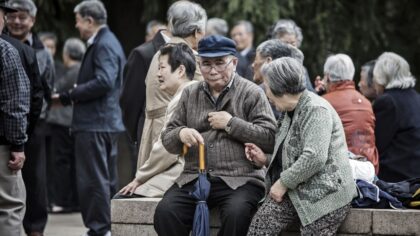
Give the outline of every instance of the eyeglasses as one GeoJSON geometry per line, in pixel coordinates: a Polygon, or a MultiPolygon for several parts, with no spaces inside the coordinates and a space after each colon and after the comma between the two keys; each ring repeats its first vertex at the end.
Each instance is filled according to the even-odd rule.
{"type": "Polygon", "coordinates": [[[212,69],[213,68],[218,72],[223,72],[233,60],[232,58],[230,61],[226,63],[223,61],[218,61],[213,65],[210,63],[204,62],[206,63],[200,63],[200,67],[201,71],[205,73],[209,73],[212,69]]]}
{"type": "Polygon", "coordinates": [[[16,21],[16,19],[19,19],[20,22],[22,22],[27,20],[31,17],[27,14],[16,14],[10,13],[5,16],[5,17],[7,21],[16,21]]]}

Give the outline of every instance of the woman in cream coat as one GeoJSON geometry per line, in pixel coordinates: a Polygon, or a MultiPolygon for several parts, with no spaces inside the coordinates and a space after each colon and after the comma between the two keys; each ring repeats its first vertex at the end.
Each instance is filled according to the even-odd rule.
{"type": "MultiPolygon", "coordinates": [[[[160,135],[159,139],[154,143],[148,159],[147,159],[143,165],[138,168],[135,179],[119,191],[119,197],[123,197],[129,195],[149,197],[161,197],[165,192],[175,181],[183,170],[184,160],[177,155],[171,154],[163,147],[160,135]]],[[[159,89],[164,91],[173,96],[168,105],[166,113],[164,129],[180,99],[183,89],[198,81],[193,81],[196,65],[195,57],[192,50],[184,43],[178,44],[169,44],[160,49],[159,64],[157,76],[159,84],[159,89]]]]}

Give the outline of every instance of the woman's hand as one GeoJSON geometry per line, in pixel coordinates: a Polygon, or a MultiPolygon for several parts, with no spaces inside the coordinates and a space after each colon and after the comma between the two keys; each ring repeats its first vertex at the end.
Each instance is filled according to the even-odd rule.
{"type": "Polygon", "coordinates": [[[138,187],[142,184],[140,183],[135,179],[134,180],[120,190],[119,193],[122,195],[132,195],[136,189],[138,187]]]}
{"type": "Polygon", "coordinates": [[[245,143],[245,150],[246,158],[250,161],[256,166],[261,168],[267,164],[267,159],[265,154],[259,147],[252,143],[245,143]]]}
{"type": "Polygon", "coordinates": [[[280,181],[280,179],[278,179],[272,186],[269,194],[271,198],[275,201],[279,203],[279,202],[283,201],[283,198],[285,194],[287,191],[287,187],[284,186],[280,181]]]}

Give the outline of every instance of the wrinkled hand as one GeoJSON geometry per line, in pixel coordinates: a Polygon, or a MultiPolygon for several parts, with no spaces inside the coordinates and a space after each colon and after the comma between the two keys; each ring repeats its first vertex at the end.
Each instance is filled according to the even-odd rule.
{"type": "Polygon", "coordinates": [[[256,145],[252,143],[245,143],[245,150],[246,158],[250,161],[256,166],[261,168],[267,164],[267,159],[265,153],[256,145]]]}
{"type": "Polygon", "coordinates": [[[183,143],[189,147],[200,144],[204,144],[204,140],[200,133],[196,130],[191,128],[184,128],[180,130],[179,136],[180,138],[182,143],[183,143]]]}
{"type": "Polygon", "coordinates": [[[142,184],[135,179],[134,180],[121,189],[119,192],[121,195],[132,195],[136,189],[138,187],[142,184]]]}
{"type": "Polygon", "coordinates": [[[317,93],[321,93],[325,91],[326,89],[325,85],[325,81],[319,76],[317,76],[314,82],[315,86],[315,88],[314,88],[317,93]]]}
{"type": "Polygon", "coordinates": [[[272,186],[269,194],[271,198],[275,201],[279,203],[279,202],[283,201],[283,198],[286,192],[287,192],[287,188],[279,181],[281,180],[277,180],[272,186]]]}
{"type": "Polygon", "coordinates": [[[9,169],[10,169],[15,172],[19,170],[23,167],[25,159],[25,155],[24,152],[11,152],[11,156],[9,161],[8,164],[9,169]]]}
{"type": "Polygon", "coordinates": [[[225,129],[229,121],[232,117],[232,115],[225,111],[221,111],[217,112],[210,112],[208,115],[208,120],[210,124],[210,126],[214,129],[225,129]]]}

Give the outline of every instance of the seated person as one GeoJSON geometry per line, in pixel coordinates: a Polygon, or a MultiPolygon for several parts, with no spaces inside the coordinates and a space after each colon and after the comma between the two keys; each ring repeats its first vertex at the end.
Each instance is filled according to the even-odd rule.
{"type": "MultiPolygon", "coordinates": [[[[174,182],[182,172],[184,164],[184,159],[179,158],[178,155],[167,152],[163,146],[161,136],[158,141],[154,143],[151,151],[149,157],[143,165],[138,168],[134,180],[124,187],[120,191],[114,198],[120,198],[129,197],[126,195],[153,197],[162,197],[165,192],[174,182]]],[[[160,85],[160,89],[170,94],[172,98],[168,105],[165,120],[165,126],[173,114],[178,103],[184,88],[198,81],[193,81],[196,65],[195,57],[192,50],[184,43],[178,44],[169,44],[160,49],[159,62],[159,67],[157,77],[160,85]]]]}
{"type": "Polygon", "coordinates": [[[377,61],[373,60],[366,63],[361,67],[360,80],[358,84],[361,95],[362,94],[369,100],[373,103],[376,97],[376,92],[374,87],[373,78],[373,70],[376,62],[377,61]]]}
{"type": "Polygon", "coordinates": [[[373,112],[371,103],[361,94],[355,88],[353,78],[355,71],[353,63],[350,57],[344,54],[337,54],[328,57],[324,65],[324,76],[323,81],[326,93],[323,97],[331,104],[338,114],[343,124],[348,150],[357,155],[365,156],[374,166],[377,174],[379,164],[378,153],[375,143],[375,117],[373,112]]]}
{"type": "MultiPolygon", "coordinates": [[[[260,70],[263,65],[272,61],[278,58],[285,57],[291,57],[297,60],[303,64],[304,56],[302,52],[297,48],[289,44],[284,43],[277,39],[272,39],[263,42],[257,47],[256,52],[256,56],[252,65],[253,70],[254,72],[253,81],[257,84],[264,89],[263,79],[260,70]]],[[[280,112],[276,110],[273,104],[271,104],[276,120],[283,116],[280,112]]],[[[306,88],[311,91],[312,87],[310,82],[306,81],[306,88]]]]}
{"type": "MultiPolygon", "coordinates": [[[[208,178],[211,184],[210,192],[207,202],[209,209],[216,207],[220,210],[221,227],[218,235],[241,236],[245,235],[253,215],[257,209],[258,202],[264,197],[264,180],[265,170],[256,168],[253,163],[247,160],[244,151],[244,143],[251,142],[255,143],[268,153],[272,152],[274,145],[274,136],[276,124],[267,98],[258,86],[235,73],[238,60],[235,56],[236,48],[234,41],[220,35],[214,35],[203,38],[199,43],[198,50],[200,58],[200,67],[204,80],[184,89],[180,102],[166,128],[162,133],[163,146],[171,153],[180,155],[184,144],[190,147],[200,144],[206,144],[207,152],[207,168],[208,178]]],[[[159,236],[174,235],[188,235],[192,227],[194,214],[197,202],[189,193],[193,190],[198,171],[198,148],[190,148],[185,157],[185,165],[184,170],[173,186],[167,191],[157,207],[154,217],[154,227],[159,236]]]]}
{"type": "Polygon", "coordinates": [[[350,210],[350,203],[356,195],[356,186],[353,179],[348,157],[343,128],[339,117],[333,107],[324,99],[305,89],[305,78],[303,66],[293,58],[286,58],[277,59],[270,63],[263,66],[262,70],[267,95],[271,102],[275,104],[278,110],[286,113],[277,135],[272,158],[267,158],[258,144],[249,143],[245,144],[245,151],[248,159],[258,167],[268,166],[267,182],[269,189],[269,194],[255,215],[249,228],[248,235],[278,235],[291,224],[299,220],[302,226],[301,235],[334,235],[350,210]]]}
{"type": "Polygon", "coordinates": [[[406,60],[400,56],[394,53],[386,52],[379,57],[374,68],[374,85],[378,95],[373,106],[373,108],[376,118],[376,127],[375,131],[376,139],[376,143],[380,157],[380,167],[379,178],[388,182],[397,182],[416,177],[420,177],[420,96],[415,89],[415,80],[410,71],[410,67],[406,60]]]}

